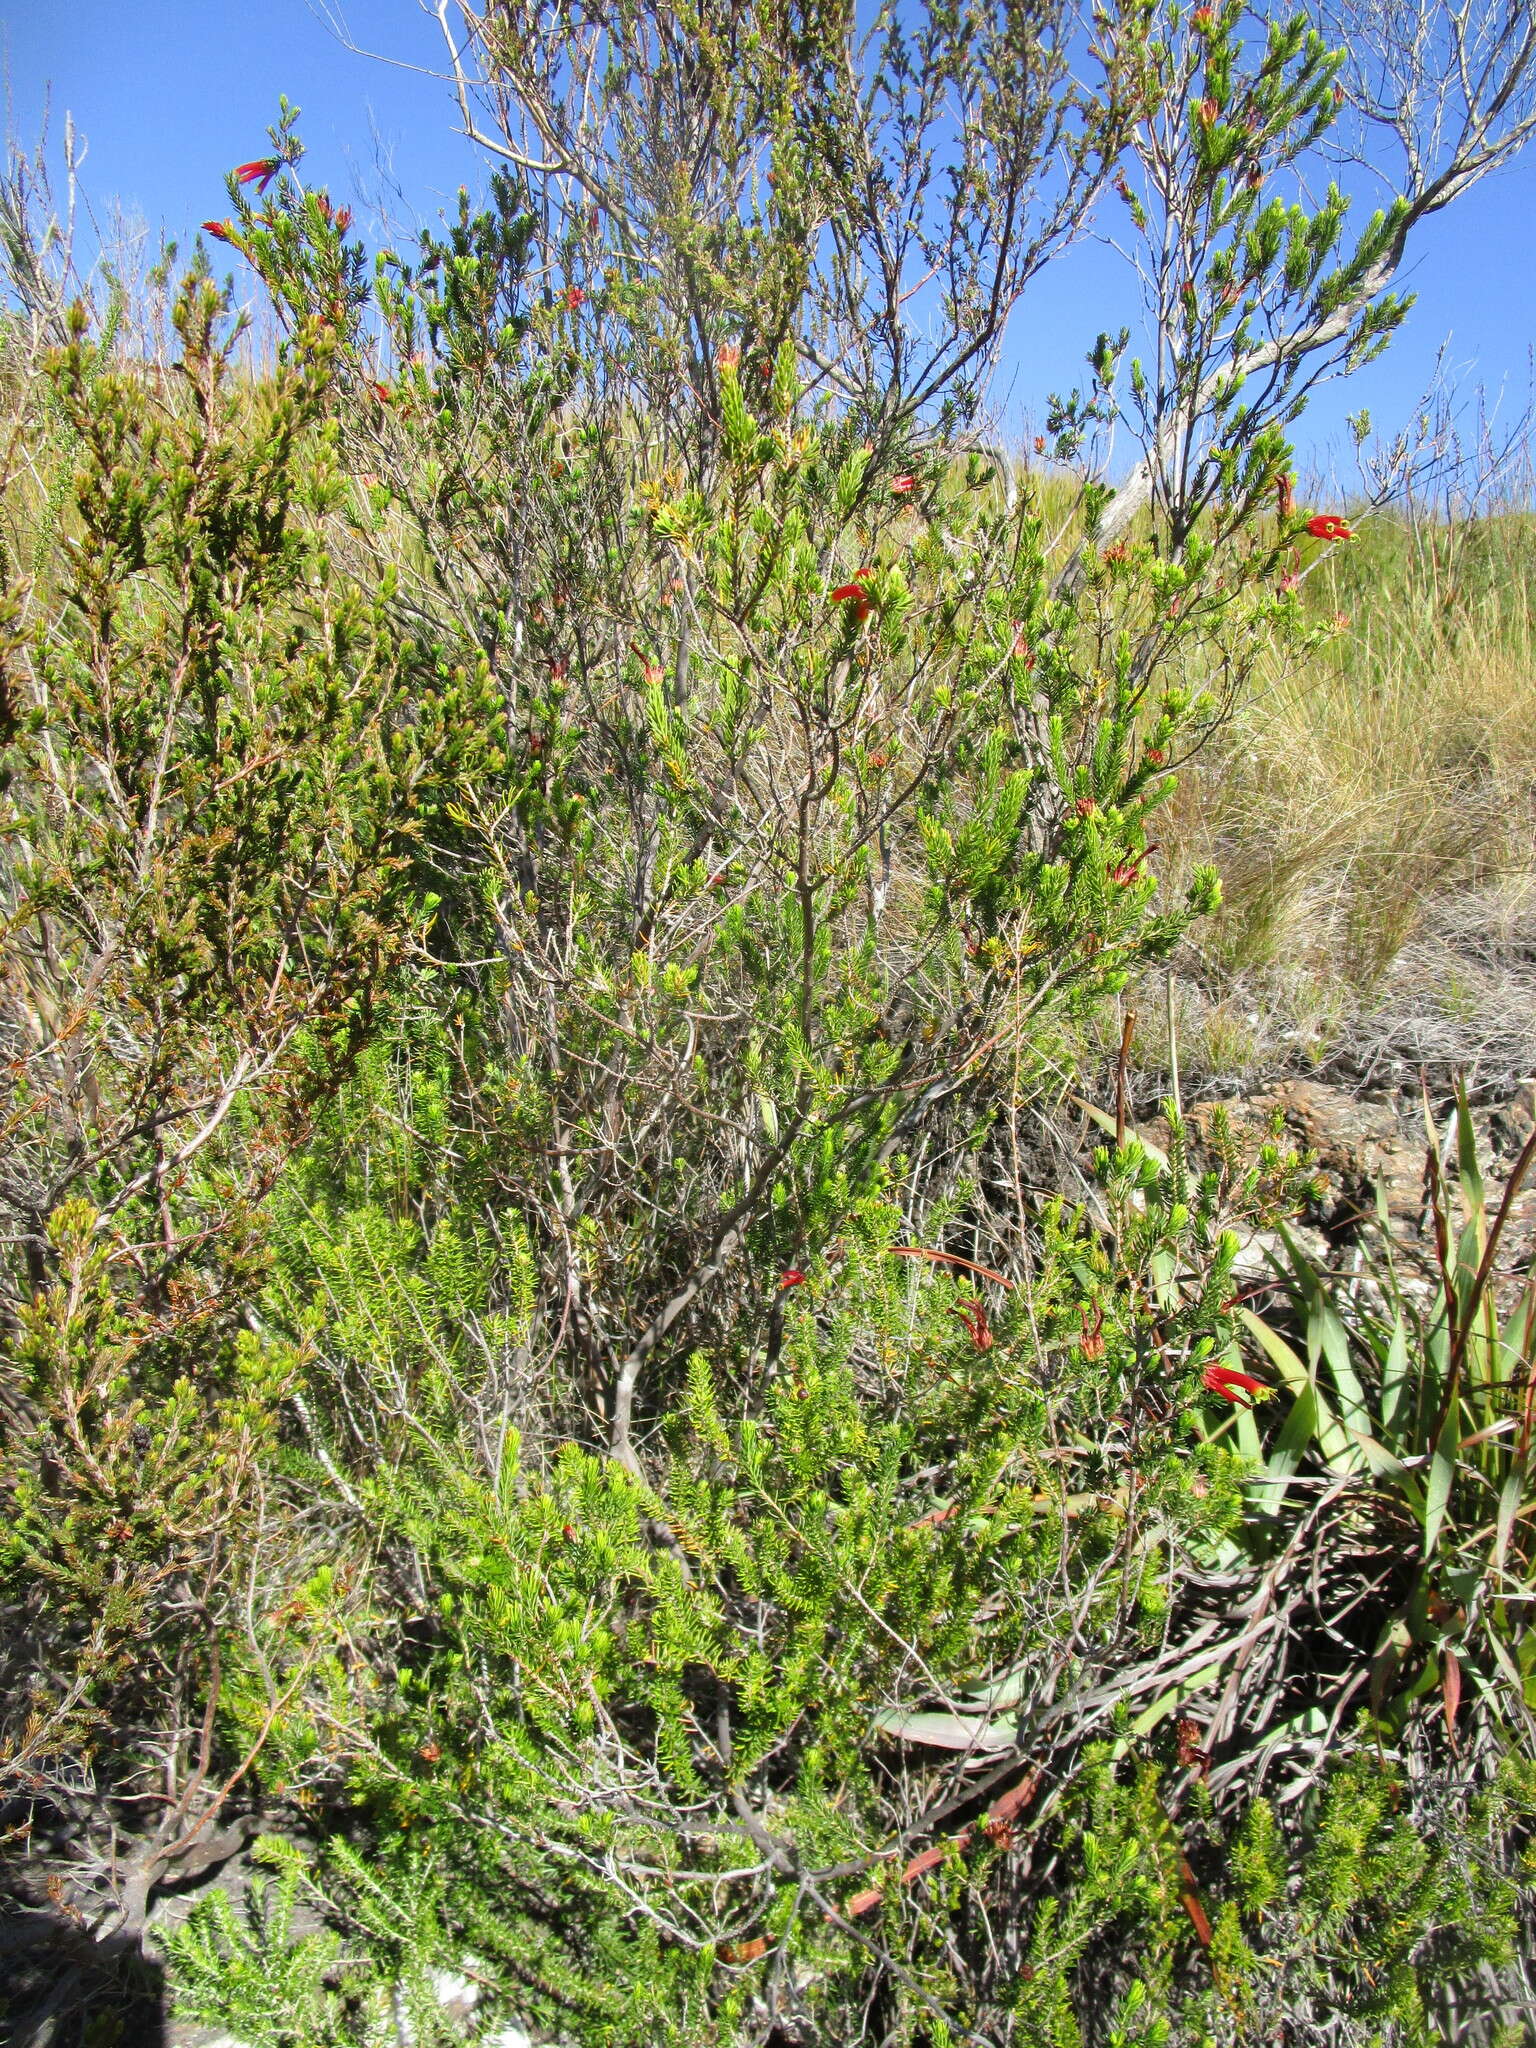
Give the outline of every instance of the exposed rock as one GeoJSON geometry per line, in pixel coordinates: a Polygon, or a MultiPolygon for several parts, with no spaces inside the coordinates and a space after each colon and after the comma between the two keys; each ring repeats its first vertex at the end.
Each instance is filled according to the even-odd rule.
{"type": "Polygon", "coordinates": [[[459,1972],[437,1969],[432,1972],[430,1980],[434,1997],[446,2016],[465,2023],[480,2000],[480,1987],[459,1972]]]}
{"type": "Polygon", "coordinates": [[[1377,1220],[1376,1189],[1381,1188],[1395,1235],[1417,1235],[1424,1212],[1424,1145],[1408,1142],[1393,1110],[1387,1103],[1356,1099],[1342,1090],[1315,1081],[1300,1079],[1283,1081],[1243,1105],[1248,1120],[1265,1122],[1277,1111],[1298,1147],[1314,1154],[1323,1192],[1317,1207],[1317,1219],[1330,1237],[1355,1234],[1361,1226],[1377,1220]]]}
{"type": "MultiPolygon", "coordinates": [[[[1389,1094],[1360,1099],[1341,1089],[1309,1079],[1289,1079],[1238,1102],[1197,1104],[1187,1118],[1196,1155],[1207,1149],[1214,1116],[1223,1109],[1239,1137],[1255,1144],[1278,1112],[1291,1142],[1313,1156],[1321,1193],[1304,1221],[1322,1234],[1313,1247],[1303,1235],[1303,1249],[1319,1263],[1327,1263],[1330,1247],[1350,1243],[1379,1225],[1378,1188],[1386,1209],[1387,1226],[1406,1288],[1420,1294],[1436,1260],[1429,1203],[1426,1143],[1421,1131],[1409,1133],[1389,1094]]],[[[1536,1126],[1536,1084],[1526,1080],[1509,1099],[1479,1117],[1479,1147],[1490,1222],[1503,1196],[1511,1167],[1536,1126]]],[[[1499,1251],[1500,1295],[1505,1301],[1530,1269],[1536,1238],[1536,1178],[1534,1174],[1519,1191],[1510,1211],[1499,1251]]],[[[1277,1246],[1258,1234],[1245,1245],[1238,1264],[1241,1275],[1259,1277],[1267,1268],[1265,1253],[1277,1246]]],[[[1454,1161],[1447,1176],[1455,1184],[1454,1161]]]]}
{"type": "Polygon", "coordinates": [[[1490,1138],[1496,1153],[1510,1159],[1516,1157],[1536,1129],[1536,1081],[1526,1080],[1507,1103],[1500,1105],[1489,1118],[1490,1138]]]}

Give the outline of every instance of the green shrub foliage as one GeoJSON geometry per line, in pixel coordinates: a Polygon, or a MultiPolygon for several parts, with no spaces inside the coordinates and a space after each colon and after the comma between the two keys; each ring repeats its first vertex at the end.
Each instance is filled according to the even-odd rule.
{"type": "MultiPolygon", "coordinates": [[[[1131,7],[1095,17],[1097,84],[1073,83],[1066,18],[1015,7],[884,16],[859,55],[842,10],[499,8],[474,17],[505,145],[485,199],[370,272],[347,211],[306,186],[292,109],[218,229],[268,294],[283,340],[258,375],[201,256],[179,287],[169,370],[129,363],[82,307],[14,401],[41,476],[4,546],[4,1306],[3,1795],[27,1854],[20,2025],[150,1955],[178,2010],[269,2048],[528,2033],[580,2044],[1428,2042],[1454,2023],[1511,2041],[1521,2005],[1532,1783],[1509,1584],[1467,1618],[1410,1607],[1418,1650],[1476,1636],[1475,1691],[1442,1659],[1406,1694],[1351,1614],[1402,1627],[1384,1578],[1351,1603],[1333,1556],[1396,1540],[1404,1499],[1466,1517],[1475,1486],[1322,1424],[1317,1360],[1352,1378],[1340,1315],[1307,1363],[1252,1306],[1242,1243],[1295,1209],[1306,1165],[1275,1136],[1243,1153],[1219,1118],[1195,1154],[1177,1101],[1156,1144],[1127,1121],[1124,1070],[1137,985],[1220,899],[1213,871],[1172,890],[1158,864],[1157,811],[1263,656],[1314,641],[1287,572],[1305,527],[1277,483],[1312,347],[1365,360],[1403,313],[1383,292],[1401,208],[1343,252],[1344,203],[1264,196],[1327,136],[1341,61],[1306,24],[1131,7]],[[1149,241],[1190,235],[1157,370],[1131,361],[1126,410],[1162,483],[1127,525],[1102,477],[1030,474],[977,435],[1004,314],[1084,205],[1117,176],[1149,241]],[[1232,1411],[1256,1356],[1282,1365],[1289,1417],[1232,1411]],[[1258,319],[1309,340],[1242,397],[1258,319]],[[1123,1044],[1113,1113],[1081,1059],[1106,1024],[1123,1044]],[[190,1912],[154,1902],[224,1865],[190,1912]]],[[[1127,338],[1102,337],[1051,425],[1064,464],[1114,423],[1127,338]]],[[[1518,1567],[1529,1422],[1500,1449],[1499,1571],[1518,1567]]],[[[1401,1413],[1412,1338],[1403,1309],[1383,1369],[1366,1322],[1354,1339],[1401,1413]]],[[[1440,1380],[1467,1346],[1432,1318],[1416,1335],[1440,1380]]],[[[1457,1298],[1478,1306],[1479,1208],[1457,1298]]]]}

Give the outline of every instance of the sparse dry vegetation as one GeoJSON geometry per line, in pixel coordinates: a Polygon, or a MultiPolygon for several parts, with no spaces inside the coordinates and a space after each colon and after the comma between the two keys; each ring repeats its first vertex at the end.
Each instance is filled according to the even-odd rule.
{"type": "MultiPolygon", "coordinates": [[[[1214,861],[1223,876],[1224,903],[1180,965],[1186,1067],[1192,1074],[1250,1083],[1284,1067],[1322,1066],[1395,1079],[1426,1064],[1441,1082],[1461,1070],[1488,1088],[1508,1087],[1536,1066],[1531,989],[1536,836],[1536,610],[1536,522],[1520,511],[1409,518],[1391,509],[1367,521],[1359,545],[1318,560],[1305,585],[1308,611],[1337,631],[1302,662],[1281,658],[1256,675],[1231,719],[1186,773],[1169,812],[1166,843],[1179,862],[1214,861]]],[[[1144,1003],[1152,1055],[1161,1003],[1144,1003]]]]}

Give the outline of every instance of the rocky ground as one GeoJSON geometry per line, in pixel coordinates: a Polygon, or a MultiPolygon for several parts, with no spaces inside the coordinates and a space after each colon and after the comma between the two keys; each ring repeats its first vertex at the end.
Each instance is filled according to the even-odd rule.
{"type": "MultiPolygon", "coordinates": [[[[1238,1137],[1257,1145],[1278,1113],[1289,1139],[1313,1161],[1320,1192],[1301,1218],[1295,1233],[1315,1264],[1338,1270],[1341,1260],[1358,1264],[1379,1246],[1384,1228],[1405,1292],[1423,1296],[1439,1288],[1430,1196],[1430,1146],[1422,1091],[1408,1087],[1372,1089],[1361,1096],[1319,1080],[1291,1078],[1234,1101],[1197,1103],[1187,1113],[1197,1149],[1204,1149],[1217,1107],[1225,1110],[1238,1137]]],[[[1536,1124],[1536,1081],[1526,1079],[1472,1109],[1490,1217],[1496,1214],[1536,1124]]],[[[1497,1269],[1498,1295],[1508,1298],[1530,1275],[1536,1239],[1536,1172],[1527,1172],[1516,1189],[1500,1241],[1497,1269]]],[[[1278,1240],[1259,1237],[1244,1248],[1243,1268],[1257,1277],[1278,1240]]],[[[1442,1166],[1454,1186],[1457,1162],[1446,1146],[1446,1118],[1435,1117],[1442,1166]]],[[[1167,1141],[1167,1124],[1159,1118],[1139,1127],[1155,1144],[1167,1141]]]]}

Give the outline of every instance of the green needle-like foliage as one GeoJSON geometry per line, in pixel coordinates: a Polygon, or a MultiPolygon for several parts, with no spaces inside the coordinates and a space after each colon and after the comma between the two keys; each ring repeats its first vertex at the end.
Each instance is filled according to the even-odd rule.
{"type": "Polygon", "coordinates": [[[853,9],[492,3],[451,47],[466,122],[495,122],[500,169],[415,251],[368,255],[347,210],[307,185],[291,107],[207,231],[249,265],[282,334],[257,370],[200,256],[176,291],[172,364],[137,364],[81,304],[59,349],[16,354],[0,644],[0,1209],[1,1795],[21,2038],[112,2039],[111,1981],[163,1968],[175,2010],[268,2048],[473,2038],[503,2026],[579,2047],[1323,2042],[1509,2041],[1529,1951],[1528,1448],[1530,1312],[1494,1314],[1496,1242],[1462,1115],[1460,1238],[1442,1188],[1443,1308],[1349,1304],[1297,1253],[1289,1325],[1251,1292],[1251,1240],[1296,1211],[1307,1162],[1213,1120],[1203,1158],[1175,1101],[1159,1146],[1130,1119],[1135,987],[1221,899],[1211,867],[1171,880],[1158,817],[1259,671],[1316,645],[1296,596],[1288,434],[1318,365],[1364,361],[1403,315],[1386,289],[1417,201],[1386,208],[1351,247],[1339,188],[1300,189],[1336,119],[1345,59],[1302,17],[1116,3],[1077,25],[1056,5],[853,9]],[[1117,176],[1152,302],[1153,353],[1106,329],[1050,424],[1062,465],[1129,421],[1143,452],[1131,479],[1032,475],[977,438],[986,373],[1030,279],[1117,176]],[[1099,1031],[1120,1044],[1113,1110],[1081,1067],[1099,1031]],[[164,1896],[226,1875],[171,1925],[164,1896]]]}

